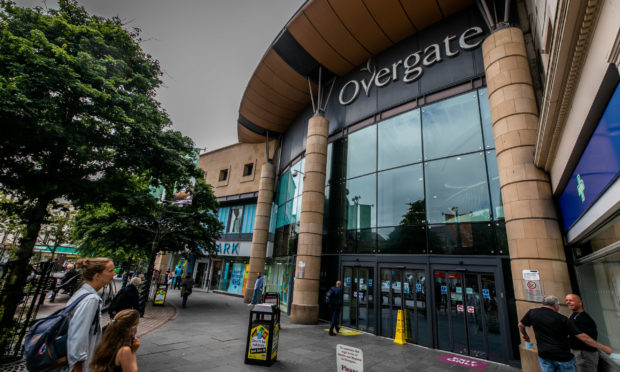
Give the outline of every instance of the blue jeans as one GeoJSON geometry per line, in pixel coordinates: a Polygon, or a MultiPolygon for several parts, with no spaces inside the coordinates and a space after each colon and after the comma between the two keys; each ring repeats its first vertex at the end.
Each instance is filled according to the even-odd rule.
{"type": "Polygon", "coordinates": [[[255,289],[251,300],[250,303],[251,304],[255,304],[259,302],[260,300],[260,295],[262,291],[262,289],[255,289]],[[256,303],[255,301],[256,299],[256,303]]]}
{"type": "Polygon", "coordinates": [[[575,359],[566,362],[556,361],[545,359],[538,357],[539,362],[542,372],[556,372],[556,370],[560,372],[577,372],[576,364],[575,363],[575,359]]]}
{"type": "Polygon", "coordinates": [[[334,328],[338,329],[339,328],[338,323],[339,319],[340,307],[338,306],[334,306],[329,308],[332,313],[331,315],[330,332],[332,332],[334,328]]]}

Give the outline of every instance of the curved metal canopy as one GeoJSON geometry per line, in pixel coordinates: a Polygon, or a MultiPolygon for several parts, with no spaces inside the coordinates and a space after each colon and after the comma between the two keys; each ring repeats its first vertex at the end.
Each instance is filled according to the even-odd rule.
{"type": "Polygon", "coordinates": [[[239,141],[252,143],[264,141],[264,135],[275,137],[285,132],[289,125],[311,101],[308,86],[308,77],[315,82],[319,66],[329,75],[343,76],[370,57],[379,53],[409,36],[451,15],[469,7],[473,4],[473,0],[308,0],[296,13],[276,38],[260,61],[247,86],[241,101],[237,126],[239,141]]]}

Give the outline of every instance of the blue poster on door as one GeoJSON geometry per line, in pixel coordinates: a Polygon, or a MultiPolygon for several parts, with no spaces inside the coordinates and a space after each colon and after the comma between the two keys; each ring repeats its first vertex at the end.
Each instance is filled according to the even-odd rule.
{"type": "Polygon", "coordinates": [[[234,263],[232,269],[230,283],[228,288],[228,292],[235,293],[241,293],[243,282],[243,276],[244,272],[245,264],[241,263],[234,263]]]}
{"type": "Polygon", "coordinates": [[[421,283],[416,283],[416,292],[421,292],[422,290],[422,288],[421,283]]]}
{"type": "Polygon", "coordinates": [[[443,285],[441,287],[441,293],[442,295],[447,294],[447,286],[443,285]]]}

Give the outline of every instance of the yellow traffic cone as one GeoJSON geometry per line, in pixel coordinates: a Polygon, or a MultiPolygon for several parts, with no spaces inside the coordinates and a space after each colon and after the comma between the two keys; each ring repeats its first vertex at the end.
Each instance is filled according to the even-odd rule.
{"type": "Polygon", "coordinates": [[[402,312],[402,310],[398,310],[397,316],[396,333],[394,341],[394,343],[404,345],[402,344],[406,344],[405,335],[405,329],[404,320],[402,312]]]}

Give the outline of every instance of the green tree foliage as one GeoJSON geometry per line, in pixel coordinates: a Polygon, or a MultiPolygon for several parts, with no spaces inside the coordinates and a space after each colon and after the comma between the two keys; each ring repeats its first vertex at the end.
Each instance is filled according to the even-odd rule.
{"type": "Polygon", "coordinates": [[[156,202],[152,197],[134,198],[131,203],[115,208],[108,204],[86,207],[79,212],[73,232],[74,238],[78,241],[81,253],[93,255],[109,255],[120,261],[126,261],[130,256],[149,257],[153,253],[161,251],[176,252],[197,255],[206,255],[216,253],[216,241],[220,236],[219,232],[223,227],[215,215],[218,205],[210,185],[206,184],[202,179],[198,179],[195,185],[189,189],[191,204],[176,204],[170,201],[156,202]]]}
{"type": "Polygon", "coordinates": [[[48,10],[21,8],[10,1],[2,0],[0,4],[0,124],[2,128],[0,139],[0,191],[13,195],[9,213],[19,216],[24,228],[11,278],[0,296],[0,336],[10,325],[26,279],[26,267],[42,225],[49,216],[48,207],[62,198],[77,207],[105,202],[115,207],[126,203],[127,191],[133,189],[131,174],[138,174],[151,185],[172,188],[174,184],[185,185],[191,177],[200,177],[192,161],[192,140],[169,128],[171,121],[155,99],[156,89],[161,85],[161,72],[157,61],[141,50],[139,30],[126,31],[118,18],[108,19],[90,15],[73,0],[59,0],[59,9],[48,10]]]}

